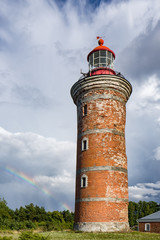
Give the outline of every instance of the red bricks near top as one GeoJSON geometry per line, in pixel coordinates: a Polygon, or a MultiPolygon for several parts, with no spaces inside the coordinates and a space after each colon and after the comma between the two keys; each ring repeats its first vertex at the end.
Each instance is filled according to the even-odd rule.
{"type": "MultiPolygon", "coordinates": [[[[128,188],[127,161],[125,145],[125,137],[126,103],[132,91],[131,85],[121,74],[117,75],[113,69],[110,75],[108,64],[109,59],[107,54],[110,49],[105,50],[100,49],[98,54],[92,51],[88,58],[89,59],[90,69],[88,74],[78,81],[72,86],[71,93],[73,100],[77,107],[78,128],[77,145],[77,158],[76,181],[75,217],[75,230],[90,232],[100,231],[104,232],[115,231],[126,231],[129,229],[128,220],[128,188]],[[100,69],[109,71],[100,72],[100,69]],[[106,50],[106,53],[101,52],[106,50]],[[105,62],[106,66],[102,64],[105,62]]],[[[110,63],[113,64],[112,60],[110,63]]]]}

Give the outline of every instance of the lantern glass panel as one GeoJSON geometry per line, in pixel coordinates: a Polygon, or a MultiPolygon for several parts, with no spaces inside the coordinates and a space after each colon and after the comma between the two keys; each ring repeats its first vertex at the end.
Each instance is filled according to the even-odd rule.
{"type": "Polygon", "coordinates": [[[108,51],[108,58],[112,59],[111,58],[112,53],[108,51]]]}
{"type": "Polygon", "coordinates": [[[94,53],[94,58],[100,57],[99,56],[99,51],[98,51],[94,53]]]}
{"type": "Polygon", "coordinates": [[[95,58],[97,59],[94,59],[94,63],[97,64],[99,63],[99,58],[95,58]]]}
{"type": "Polygon", "coordinates": [[[100,51],[100,56],[102,56],[106,57],[106,51],[100,51]]]}
{"type": "Polygon", "coordinates": [[[100,63],[106,63],[106,58],[100,58],[100,63]]]}
{"type": "Polygon", "coordinates": [[[93,55],[94,54],[90,55],[89,60],[90,65],[93,66],[93,55]]]}

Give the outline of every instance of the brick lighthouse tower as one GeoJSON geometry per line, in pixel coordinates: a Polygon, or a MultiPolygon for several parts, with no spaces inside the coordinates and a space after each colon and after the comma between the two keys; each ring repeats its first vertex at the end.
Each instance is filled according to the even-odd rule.
{"type": "Polygon", "coordinates": [[[127,163],[125,144],[126,103],[132,92],[132,86],[121,74],[114,71],[113,66],[115,55],[113,51],[102,44],[105,42],[101,38],[98,42],[100,45],[93,49],[88,55],[87,59],[89,63],[89,72],[77,81],[71,88],[71,95],[77,107],[77,156],[76,179],[75,215],[75,230],[85,231],[89,232],[100,231],[104,232],[111,231],[124,231],[129,229],[128,220],[128,186],[127,163]]]}

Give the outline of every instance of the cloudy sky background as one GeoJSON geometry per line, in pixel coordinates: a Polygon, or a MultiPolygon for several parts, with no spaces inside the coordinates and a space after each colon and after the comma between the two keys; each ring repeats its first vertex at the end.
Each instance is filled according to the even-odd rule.
{"type": "Polygon", "coordinates": [[[133,93],[127,104],[126,142],[128,161],[129,185],[129,199],[135,201],[143,200],[160,202],[160,0],[115,0],[109,1],[61,0],[0,0],[0,197],[6,199],[10,208],[14,208],[33,203],[44,207],[48,210],[62,210],[67,209],[74,210],[74,195],[76,148],[76,108],[70,96],[70,87],[80,78],[80,68],[84,73],[88,71],[86,56],[97,44],[96,36],[103,36],[106,45],[116,53],[115,69],[120,72],[129,80],[133,87],[133,93]]]}

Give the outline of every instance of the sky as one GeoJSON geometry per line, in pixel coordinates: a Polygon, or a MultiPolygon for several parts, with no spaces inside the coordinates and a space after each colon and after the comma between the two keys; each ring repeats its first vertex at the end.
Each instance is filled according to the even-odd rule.
{"type": "Polygon", "coordinates": [[[133,92],[127,104],[126,135],[126,148],[128,160],[129,195],[129,201],[155,201],[160,203],[160,0],[112,0],[108,1],[100,0],[96,1],[78,0],[0,0],[0,198],[4,198],[7,202],[9,207],[13,209],[32,203],[44,207],[48,211],[61,210],[74,210],[76,150],[76,108],[70,95],[71,86],[81,77],[80,71],[88,72],[87,56],[90,51],[97,46],[97,36],[103,36],[104,44],[115,52],[116,56],[115,63],[115,70],[121,72],[133,87],[133,92]]]}

